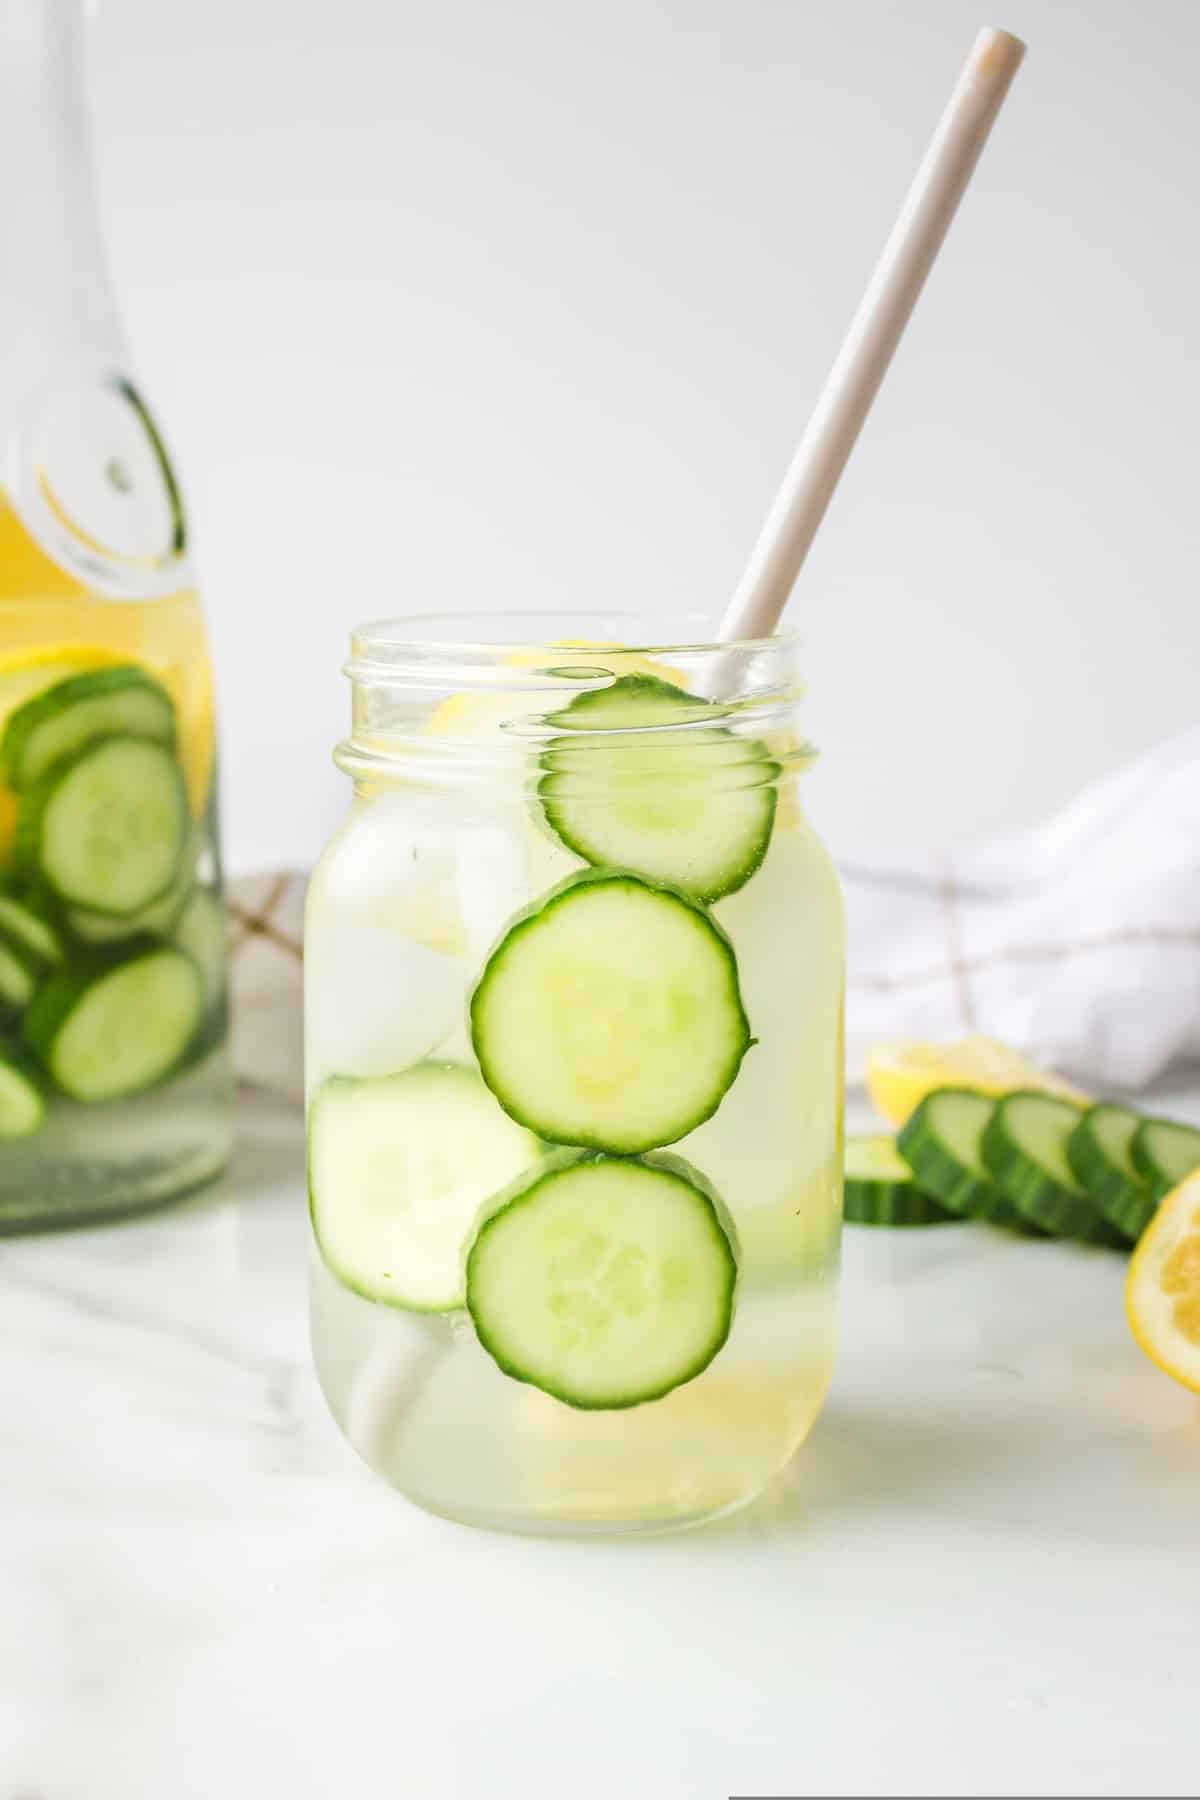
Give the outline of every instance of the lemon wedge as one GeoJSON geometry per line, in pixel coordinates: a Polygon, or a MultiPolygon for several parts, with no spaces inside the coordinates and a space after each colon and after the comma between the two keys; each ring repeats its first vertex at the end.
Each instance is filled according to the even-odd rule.
{"type": "Polygon", "coordinates": [[[1188,1177],[1166,1195],[1137,1245],[1129,1269],[1126,1288],[1126,1310],[1131,1331],[1140,1348],[1161,1369],[1194,1392],[1200,1393],[1200,1173],[1188,1177]]]}
{"type": "Polygon", "coordinates": [[[875,1045],[866,1057],[865,1086],[874,1105],[885,1118],[897,1125],[904,1123],[926,1095],[942,1087],[960,1086],[995,1095],[1031,1088],[1089,1105],[1089,1097],[1058,1079],[1006,1044],[979,1034],[946,1043],[892,1041],[875,1045]]]}

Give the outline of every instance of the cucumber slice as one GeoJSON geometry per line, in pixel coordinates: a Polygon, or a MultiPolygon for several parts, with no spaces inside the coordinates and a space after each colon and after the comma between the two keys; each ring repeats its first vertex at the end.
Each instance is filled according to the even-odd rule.
{"type": "Polygon", "coordinates": [[[1157,1204],[1148,1184],[1138,1170],[1132,1158],[1132,1141],[1142,1121],[1138,1114],[1127,1108],[1105,1102],[1087,1110],[1067,1140],[1067,1157],[1075,1178],[1089,1193],[1105,1217],[1125,1235],[1136,1240],[1154,1212],[1157,1204]]]}
{"type": "Polygon", "coordinates": [[[63,954],[61,942],[55,929],[26,902],[9,893],[0,892],[0,942],[32,959],[40,967],[51,967],[61,962],[63,954]]]}
{"type": "Polygon", "coordinates": [[[985,1166],[982,1153],[982,1138],[995,1110],[993,1100],[971,1089],[947,1087],[933,1091],[921,1101],[895,1139],[898,1151],[910,1167],[920,1189],[962,1217],[981,1219],[1008,1229],[1028,1230],[1027,1221],[999,1190],[985,1166]]]}
{"type": "Polygon", "coordinates": [[[603,869],[571,876],[515,920],[488,961],[470,999],[471,1036],[483,1078],[507,1114],[550,1142],[630,1154],[675,1142],[713,1116],[753,1040],[740,996],[734,948],[720,927],[689,897],[628,871],[603,869]]]}
{"type": "Polygon", "coordinates": [[[564,845],[590,864],[625,867],[672,886],[708,904],[741,888],[763,862],[772,832],[779,767],[761,744],[724,728],[710,729],[687,721],[721,713],[708,703],[652,676],[626,675],[607,688],[579,696],[552,718],[572,731],[594,733],[585,743],[564,732],[546,750],[538,792],[546,822],[564,845]]]}
{"type": "Polygon", "coordinates": [[[884,1226],[913,1226],[952,1222],[961,1217],[919,1190],[911,1169],[897,1151],[894,1138],[886,1134],[847,1138],[844,1153],[844,1216],[848,1222],[884,1226]]]}
{"type": "Polygon", "coordinates": [[[28,960],[20,952],[0,940],[0,1016],[12,1017],[30,1004],[36,990],[36,981],[28,960]]]}
{"type": "Polygon", "coordinates": [[[505,1373],[576,1408],[619,1410],[659,1398],[703,1372],[724,1345],[732,1325],[737,1275],[736,1239],[727,1212],[703,1176],[679,1157],[652,1155],[633,1160],[564,1150],[518,1182],[482,1222],[467,1255],[467,1304],[480,1342],[505,1373]]]}
{"type": "Polygon", "coordinates": [[[464,1250],[484,1204],[540,1158],[539,1141],[505,1116],[473,1070],[451,1063],[426,1063],[394,1076],[360,1080],[334,1075],[314,1095],[309,1118],[309,1195],[314,1232],[324,1261],[341,1283],[370,1299],[414,1311],[445,1311],[462,1307],[465,1300],[464,1250]]]}
{"type": "Polygon", "coordinates": [[[14,849],[21,865],[31,875],[40,877],[65,904],[126,919],[165,894],[176,876],[190,834],[183,776],[170,750],[144,739],[117,736],[87,747],[56,767],[21,798],[14,849]]]}
{"type": "Polygon", "coordinates": [[[200,971],[203,983],[206,1009],[219,1002],[225,992],[227,959],[227,917],[221,901],[211,890],[197,888],[186,903],[172,932],[172,941],[193,959],[200,971]]]}
{"type": "Polygon", "coordinates": [[[171,747],[175,740],[175,709],[169,694],[140,667],[122,665],[75,674],[42,691],[11,714],[0,743],[0,762],[12,787],[22,791],[35,783],[57,763],[98,739],[116,736],[146,738],[171,747]]]}
{"type": "Polygon", "coordinates": [[[1176,1185],[1200,1167],[1200,1129],[1168,1120],[1152,1118],[1143,1121],[1133,1139],[1131,1150],[1132,1162],[1149,1183],[1153,1200],[1157,1203],[1176,1185]]]}
{"type": "Polygon", "coordinates": [[[19,1055],[6,1048],[0,1051],[0,1140],[24,1138],[36,1132],[45,1121],[45,1101],[37,1082],[19,1055]]]}
{"type": "Polygon", "coordinates": [[[194,857],[189,849],[185,854],[174,881],[162,897],[126,917],[118,918],[80,908],[66,909],[65,922],[71,933],[84,944],[95,945],[118,944],[132,937],[147,935],[166,937],[172,935],[193,888],[194,857]]]}
{"type": "Polygon", "coordinates": [[[1014,1092],[999,1099],[982,1139],[983,1160],[1001,1190],[1026,1218],[1054,1235],[1114,1247],[1126,1247],[1126,1237],[1105,1219],[1095,1202],[1075,1178],[1067,1155],[1067,1144],[1081,1117],[1077,1104],[1036,1090],[1014,1092]]]}
{"type": "Polygon", "coordinates": [[[139,1092],[160,1082],[182,1062],[204,1012],[201,974],[189,956],[174,948],[142,943],[125,953],[97,953],[55,973],[36,996],[24,1019],[24,1038],[63,1093],[86,1103],[107,1100],[139,1092]]]}

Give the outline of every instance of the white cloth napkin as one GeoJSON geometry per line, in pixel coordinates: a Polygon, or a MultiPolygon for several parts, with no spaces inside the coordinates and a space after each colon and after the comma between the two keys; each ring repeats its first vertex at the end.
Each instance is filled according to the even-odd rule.
{"type": "MultiPolygon", "coordinates": [[[[974,1031],[998,1038],[1087,1086],[1133,1090],[1151,1084],[1173,1063],[1200,1059],[1200,734],[1197,728],[1092,785],[1049,822],[947,857],[923,851],[854,857],[841,862],[850,926],[847,1036],[849,1073],[856,1077],[871,1043],[888,1038],[951,1039],[974,1031]]],[[[303,1091],[301,1032],[303,874],[282,872],[233,883],[235,1057],[241,1078],[300,1099],[303,1091]]]]}

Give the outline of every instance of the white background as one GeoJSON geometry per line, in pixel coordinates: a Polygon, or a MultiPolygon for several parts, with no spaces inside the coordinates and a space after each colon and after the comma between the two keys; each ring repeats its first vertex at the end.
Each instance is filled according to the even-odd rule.
{"type": "MultiPolygon", "coordinates": [[[[203,0],[103,0],[92,43],[98,162],[113,267],[139,365],[176,446],[194,513],[222,680],[230,845],[240,866],[311,854],[342,801],[327,753],[347,713],[338,667],[351,623],[381,613],[446,606],[647,604],[720,612],[974,30],[981,0],[506,0],[203,0]]],[[[952,843],[1045,813],[1085,779],[1195,718],[1200,658],[1195,430],[1200,411],[1197,66],[1200,8],[1193,0],[1016,0],[995,22],[1026,36],[1031,52],[806,571],[792,614],[808,636],[812,725],[830,752],[813,796],[834,840],[952,843]]]]}

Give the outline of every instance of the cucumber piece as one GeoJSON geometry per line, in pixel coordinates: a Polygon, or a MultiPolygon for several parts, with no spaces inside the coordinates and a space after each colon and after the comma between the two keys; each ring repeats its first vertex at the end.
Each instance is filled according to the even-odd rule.
{"type": "Polygon", "coordinates": [[[1024,1216],[1053,1235],[1124,1248],[1128,1240],[1102,1214],[1094,1200],[1075,1178],[1067,1155],[1067,1144],[1080,1119],[1080,1109],[1075,1103],[1037,1090],[1014,1092],[999,1098],[982,1138],[984,1162],[1003,1193],[1024,1216]]]}
{"type": "Polygon", "coordinates": [[[539,1140],[507,1118],[474,1071],[452,1063],[424,1063],[396,1076],[360,1079],[334,1075],[315,1094],[309,1116],[309,1197],[314,1233],[324,1261],[341,1284],[372,1300],[417,1312],[460,1309],[465,1301],[464,1251],[484,1203],[540,1158],[539,1140]]]}
{"type": "Polygon", "coordinates": [[[627,674],[605,689],[581,695],[551,718],[570,730],[552,741],[543,756],[538,792],[546,823],[565,846],[591,864],[624,867],[672,886],[708,904],[740,889],[761,865],[771,839],[779,766],[761,743],[723,729],[688,722],[720,714],[720,709],[652,676],[627,674]],[[593,733],[586,742],[570,734],[593,733]]]}
{"type": "Polygon", "coordinates": [[[1102,1103],[1087,1109],[1067,1141],[1067,1158],[1077,1181],[1086,1189],[1106,1218],[1129,1238],[1137,1239],[1157,1206],[1148,1182],[1140,1173],[1132,1158],[1132,1141],[1142,1121],[1137,1113],[1116,1104],[1102,1103]]]}
{"type": "Polygon", "coordinates": [[[32,1072],[18,1053],[5,1046],[0,1049],[0,1141],[23,1138],[34,1134],[44,1122],[46,1109],[43,1094],[32,1072]]]}
{"type": "Polygon", "coordinates": [[[88,946],[118,944],[133,937],[147,935],[170,937],[193,890],[193,867],[195,859],[189,849],[182,860],[175,879],[164,895],[138,911],[122,919],[80,908],[68,908],[65,913],[65,922],[72,935],[88,946]]]}
{"type": "Polygon", "coordinates": [[[0,892],[0,943],[31,959],[40,968],[55,966],[63,960],[62,945],[56,930],[26,901],[6,892],[0,892]]]}
{"type": "Polygon", "coordinates": [[[1131,1153],[1133,1163],[1150,1185],[1151,1194],[1155,1204],[1180,1182],[1200,1167],[1200,1129],[1165,1119],[1151,1118],[1143,1121],[1133,1139],[1131,1153]]]}
{"type": "Polygon", "coordinates": [[[961,1217],[919,1190],[911,1169],[898,1152],[892,1135],[880,1134],[847,1138],[844,1153],[844,1216],[848,1222],[868,1225],[913,1226],[953,1222],[961,1217]]]}
{"type": "Polygon", "coordinates": [[[187,901],[171,933],[173,942],[193,959],[200,971],[203,983],[206,1008],[216,1005],[224,994],[226,982],[228,929],[225,909],[218,896],[209,889],[197,888],[187,901]]]}
{"type": "Polygon", "coordinates": [[[480,1343],[505,1373],[578,1409],[617,1410],[655,1400],[699,1375],[722,1349],[732,1325],[737,1277],[736,1238],[728,1214],[705,1178],[679,1157],[655,1155],[632,1159],[563,1150],[516,1183],[482,1222],[466,1256],[467,1303],[480,1343]]]}
{"type": "Polygon", "coordinates": [[[190,832],[185,786],[179,767],[169,749],[142,738],[114,737],[83,748],[24,793],[18,814],[15,843],[16,858],[28,874],[38,877],[67,905],[126,919],[168,892],[176,876],[190,832]]]}
{"type": "Polygon", "coordinates": [[[11,785],[20,791],[32,786],[57,763],[98,739],[116,736],[146,738],[171,747],[175,740],[175,709],[169,694],[139,666],[125,665],[94,670],[66,678],[44,690],[11,713],[0,744],[0,762],[11,785]]]}
{"type": "Polygon", "coordinates": [[[38,992],[24,1019],[24,1039],[65,1094],[84,1102],[103,1101],[139,1092],[160,1082],[183,1060],[204,1013],[202,978],[192,959],[175,948],[142,942],[124,952],[97,952],[56,972],[38,992]]]}
{"type": "Polygon", "coordinates": [[[685,1137],[716,1111],[753,1040],[742,1003],[733,946],[704,909],[676,890],[624,870],[588,870],[569,878],[515,919],[486,964],[470,1000],[471,1035],[483,1078],[506,1113],[548,1141],[632,1155],[685,1137]]]}
{"type": "Polygon", "coordinates": [[[961,1217],[981,1219],[1014,1231],[1029,1229],[1022,1214],[1005,1198],[992,1179],[983,1161],[982,1140],[994,1112],[993,1100],[971,1089],[947,1087],[930,1092],[918,1105],[896,1138],[897,1149],[912,1171],[919,1188],[961,1217]]]}
{"type": "Polygon", "coordinates": [[[28,959],[9,944],[0,941],[0,1016],[12,1017],[25,1009],[33,999],[36,989],[36,981],[28,959]]]}

